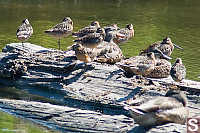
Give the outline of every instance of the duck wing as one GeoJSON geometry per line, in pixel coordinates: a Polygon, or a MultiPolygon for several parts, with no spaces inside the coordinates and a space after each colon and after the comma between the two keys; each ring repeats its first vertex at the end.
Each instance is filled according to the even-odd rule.
{"type": "Polygon", "coordinates": [[[52,32],[67,32],[67,31],[71,32],[73,30],[73,26],[70,24],[65,22],[61,22],[63,23],[60,23],[56,25],[52,28],[45,31],[45,33],[52,32]]]}
{"type": "Polygon", "coordinates": [[[157,41],[159,42],[156,42],[150,45],[145,49],[142,50],[139,55],[142,55],[146,53],[153,52],[154,52],[155,49],[158,48],[158,50],[161,44],[161,41],[157,41]]]}
{"type": "Polygon", "coordinates": [[[186,69],[184,65],[182,64],[176,64],[172,66],[170,73],[173,79],[175,79],[175,81],[180,81],[186,77],[186,69]]]}
{"type": "Polygon", "coordinates": [[[156,114],[156,116],[157,116],[159,120],[171,122],[182,124],[185,124],[186,120],[189,115],[189,112],[187,108],[185,107],[181,107],[179,108],[175,108],[168,110],[163,111],[156,114]]]}
{"type": "Polygon", "coordinates": [[[137,108],[146,112],[159,112],[161,111],[170,109],[175,108],[183,107],[183,104],[175,99],[176,98],[166,97],[158,97],[156,98],[151,100],[145,103],[144,103],[138,107],[137,108]]]}
{"type": "Polygon", "coordinates": [[[72,33],[73,36],[76,37],[81,38],[79,37],[84,37],[84,36],[89,34],[94,33],[97,31],[97,27],[93,26],[89,26],[81,29],[77,32],[72,33]]]}
{"type": "Polygon", "coordinates": [[[33,32],[33,28],[32,27],[30,24],[23,24],[20,26],[19,27],[17,30],[16,34],[17,36],[22,35],[27,35],[31,36],[33,32]]]}
{"type": "Polygon", "coordinates": [[[101,42],[99,41],[103,40],[103,37],[100,35],[102,34],[96,33],[92,34],[89,34],[83,37],[79,38],[75,40],[74,41],[74,42],[78,42],[82,44],[91,44],[101,42]]]}

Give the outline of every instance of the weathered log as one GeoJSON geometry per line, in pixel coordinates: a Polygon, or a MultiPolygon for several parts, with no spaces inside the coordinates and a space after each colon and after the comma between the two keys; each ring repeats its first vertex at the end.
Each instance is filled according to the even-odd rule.
{"type": "Polygon", "coordinates": [[[1,108],[8,110],[13,113],[19,115],[25,116],[26,118],[38,120],[41,123],[46,124],[46,122],[50,126],[58,127],[63,130],[68,131],[74,131],[93,132],[126,132],[132,128],[134,124],[132,119],[122,115],[112,115],[114,116],[101,114],[100,112],[96,112],[87,110],[83,110],[76,108],[65,107],[63,106],[52,105],[48,103],[30,102],[19,100],[10,100],[0,99],[0,104],[1,108]],[[8,106],[3,106],[3,105],[7,105],[8,106]]]}
{"type": "MultiPolygon", "coordinates": [[[[199,95],[200,86],[200,82],[197,82],[189,80],[185,80],[181,83],[177,83],[172,80],[171,77],[163,79],[142,78],[137,76],[128,79],[124,74],[124,72],[115,65],[104,64],[93,62],[86,68],[82,62],[77,61],[73,51],[60,51],[51,49],[47,49],[36,45],[25,43],[23,48],[20,43],[7,44],[0,56],[0,66],[9,65],[9,62],[19,60],[24,62],[22,63],[17,63],[27,68],[18,76],[8,76],[5,78],[0,72],[0,83],[7,85],[11,84],[21,89],[29,88],[29,93],[40,95],[44,97],[53,97],[58,102],[66,106],[66,108],[61,106],[56,105],[44,104],[49,108],[60,108],[64,110],[78,110],[83,113],[92,111],[94,113],[94,117],[101,116],[109,118],[103,120],[105,125],[86,128],[79,123],[84,123],[85,127],[91,122],[87,123],[93,115],[89,115],[82,119],[77,117],[75,122],[72,116],[67,115],[50,122],[46,119],[43,121],[47,124],[51,124],[59,126],[62,122],[66,124],[68,122],[75,126],[66,125],[66,130],[72,129],[73,130],[89,132],[101,132],[112,131],[121,132],[126,131],[135,132],[142,131],[143,129],[129,121],[128,123],[121,119],[128,119],[128,112],[123,109],[123,105],[128,104],[128,101],[134,97],[137,101],[133,100],[133,103],[137,104],[140,100],[152,98],[153,96],[164,95],[171,84],[175,84],[185,91],[191,90],[198,93],[194,95],[199,95]],[[100,115],[97,115],[100,110],[100,115]],[[52,90],[50,91],[43,91],[45,90],[52,90]],[[106,121],[110,121],[107,124],[106,121]]],[[[171,128],[178,132],[186,131],[186,126],[175,124],[170,124],[167,126],[165,125],[153,128],[148,132],[159,131],[171,131],[171,128]],[[174,129],[175,126],[178,129],[174,129]]],[[[25,109],[22,107],[30,103],[23,101],[12,101],[0,100],[3,108],[5,108],[8,104],[10,112],[14,108],[17,110],[25,109]]],[[[199,113],[198,109],[200,109],[198,101],[195,105],[192,100],[189,103],[191,112],[191,116],[198,115],[199,113]]],[[[20,115],[29,114],[35,109],[33,108],[27,108],[27,110],[20,113],[20,115]]],[[[38,105],[38,109],[42,107],[42,103],[29,102],[34,105],[41,104],[41,106],[38,105]]],[[[33,120],[40,117],[35,114],[31,116],[33,120]]],[[[15,70],[15,67],[7,67],[7,69],[11,68],[15,70]]],[[[51,118],[53,113],[49,116],[44,118],[51,118]]],[[[45,114],[46,110],[39,112],[45,114]]],[[[95,123],[93,119],[91,123],[95,123]]],[[[1,66],[0,71],[3,69],[1,66]]],[[[196,99],[192,97],[190,99],[196,99]]]]}

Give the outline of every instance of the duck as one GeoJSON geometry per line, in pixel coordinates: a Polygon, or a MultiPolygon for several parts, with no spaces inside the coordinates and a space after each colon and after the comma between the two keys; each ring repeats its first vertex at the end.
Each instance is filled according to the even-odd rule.
{"type": "Polygon", "coordinates": [[[117,25],[118,24],[112,24],[108,26],[105,26],[104,28],[106,35],[104,41],[108,42],[112,42],[114,40],[112,40],[117,31],[121,30],[120,29],[117,25]]]}
{"type": "Polygon", "coordinates": [[[133,37],[134,37],[134,31],[133,24],[127,24],[125,28],[123,28],[116,32],[115,36],[114,40],[113,38],[114,43],[118,44],[118,45],[127,41],[133,37]]]}
{"type": "MultiPolygon", "coordinates": [[[[154,51],[156,49],[160,50],[164,55],[171,56],[172,52],[173,52],[174,48],[175,47],[179,49],[183,50],[183,48],[179,46],[174,43],[172,43],[171,38],[167,37],[165,38],[161,41],[156,42],[152,44],[145,49],[141,51],[140,55],[150,52],[154,51]]],[[[159,56],[158,58],[160,58],[159,56]]]]}
{"type": "Polygon", "coordinates": [[[96,32],[95,33],[91,33],[75,40],[74,41],[75,43],[79,43],[83,45],[81,46],[85,46],[84,47],[93,49],[97,47],[100,43],[102,43],[105,37],[105,30],[102,28],[98,28],[96,32]]]}
{"type": "MultiPolygon", "coordinates": [[[[141,75],[145,77],[157,78],[161,78],[168,77],[170,74],[171,67],[171,63],[168,61],[166,61],[173,58],[169,57],[168,56],[163,54],[160,50],[156,49],[152,52],[150,52],[143,55],[135,56],[125,60],[123,60],[119,63],[115,64],[124,70],[127,74],[137,74],[141,75]],[[144,60],[148,60],[149,55],[151,55],[153,60],[152,64],[148,65],[150,67],[148,68],[149,67],[143,68],[140,69],[146,73],[144,74],[135,72],[135,70],[134,71],[130,69],[134,69],[136,69],[132,67],[132,64],[136,64],[135,65],[139,62],[142,62],[144,60]],[[162,59],[156,58],[156,55],[158,55],[164,59],[162,59]],[[146,69],[149,70],[146,72],[145,68],[146,69]]],[[[141,65],[142,64],[138,65],[141,66],[141,65]]]]}
{"type": "Polygon", "coordinates": [[[161,59],[157,58],[156,60],[156,64],[153,71],[147,75],[146,76],[146,77],[151,78],[166,78],[170,76],[171,67],[172,67],[171,63],[167,60],[165,59],[161,59]]]}
{"type": "Polygon", "coordinates": [[[123,58],[124,60],[124,56],[121,50],[117,44],[110,42],[108,42],[104,41],[104,42],[100,44],[97,48],[98,53],[95,59],[95,61],[101,63],[114,64],[121,61],[123,58]]]}
{"type": "Polygon", "coordinates": [[[156,61],[155,56],[153,52],[148,53],[146,56],[135,56],[125,60],[123,60],[120,62],[116,63],[117,66],[121,68],[126,72],[132,74],[140,75],[145,76],[152,72],[154,70],[156,63],[156,61]]]}
{"type": "Polygon", "coordinates": [[[61,38],[66,37],[72,34],[73,28],[73,22],[71,18],[69,17],[65,17],[62,21],[62,22],[57,24],[53,27],[49,29],[44,31],[44,33],[45,33],[56,38],[57,40],[58,38],[58,43],[59,49],[60,51],[60,42],[61,38]]]}
{"type": "Polygon", "coordinates": [[[99,27],[100,29],[100,25],[98,21],[92,21],[94,22],[90,22],[92,23],[88,26],[81,29],[77,32],[72,33],[72,36],[75,37],[80,38],[91,33],[95,33],[96,32],[99,27]]]}
{"type": "Polygon", "coordinates": [[[86,50],[85,47],[84,47],[80,44],[76,44],[72,46],[72,50],[75,51],[75,56],[76,54],[77,59],[85,63],[89,63],[93,61],[92,60],[86,50]]]}
{"type": "Polygon", "coordinates": [[[186,121],[188,116],[189,116],[189,111],[187,108],[187,98],[185,94],[181,91],[179,90],[171,89],[164,95],[166,96],[160,96],[150,100],[138,106],[125,106],[124,108],[129,111],[131,116],[137,124],[146,128],[150,128],[154,126],[163,125],[163,124],[172,123],[185,124],[186,121]]]}
{"type": "Polygon", "coordinates": [[[181,82],[184,78],[185,80],[186,74],[186,69],[183,63],[182,64],[182,59],[181,58],[177,58],[175,62],[171,68],[170,74],[173,80],[177,82],[181,82]]]}
{"type": "Polygon", "coordinates": [[[22,23],[18,28],[16,32],[16,36],[18,40],[22,41],[22,45],[24,48],[24,43],[23,45],[24,41],[25,41],[29,39],[33,33],[33,29],[28,19],[27,18],[23,20],[22,23]]]}

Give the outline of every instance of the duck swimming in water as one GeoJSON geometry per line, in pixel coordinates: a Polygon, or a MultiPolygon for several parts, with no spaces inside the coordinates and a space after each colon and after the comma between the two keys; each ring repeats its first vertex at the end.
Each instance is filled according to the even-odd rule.
{"type": "Polygon", "coordinates": [[[186,106],[187,106],[187,99],[185,94],[179,90],[169,90],[166,94],[165,96],[160,96],[148,101],[147,102],[142,104],[139,106],[126,106],[125,109],[129,111],[135,122],[139,124],[141,126],[149,128],[153,126],[162,125],[168,123],[172,123],[185,124],[186,120],[189,115],[189,112],[186,106]]]}
{"type": "Polygon", "coordinates": [[[28,40],[31,36],[33,33],[33,29],[31,25],[32,24],[30,24],[28,19],[24,19],[22,22],[22,23],[17,30],[16,35],[18,40],[19,39],[21,41],[22,41],[23,48],[24,47],[23,42],[24,44],[24,41],[28,40]]]}
{"type": "Polygon", "coordinates": [[[60,49],[60,42],[61,38],[66,37],[72,33],[73,29],[73,22],[70,17],[65,17],[62,22],[56,25],[52,28],[45,31],[45,33],[54,37],[57,39],[58,39],[59,51],[60,49]]]}
{"type": "Polygon", "coordinates": [[[186,74],[186,69],[183,63],[182,64],[182,59],[181,58],[177,58],[175,63],[174,64],[171,69],[170,74],[174,81],[179,82],[183,80],[184,78],[185,80],[186,74]]]}

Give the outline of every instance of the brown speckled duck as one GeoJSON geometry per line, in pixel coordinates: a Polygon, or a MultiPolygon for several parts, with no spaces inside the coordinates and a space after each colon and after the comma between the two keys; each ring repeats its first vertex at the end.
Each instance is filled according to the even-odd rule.
{"type": "Polygon", "coordinates": [[[186,75],[186,69],[183,63],[182,62],[181,58],[177,58],[175,63],[174,64],[171,69],[170,74],[174,81],[180,82],[181,81],[184,79],[185,79],[186,75]]]}
{"type": "Polygon", "coordinates": [[[171,63],[168,61],[164,59],[156,59],[156,64],[153,71],[147,75],[146,76],[146,77],[153,78],[165,78],[169,77],[171,68],[171,63]]]}
{"type": "Polygon", "coordinates": [[[146,56],[138,56],[132,57],[128,59],[122,61],[118,63],[116,63],[116,65],[124,70],[128,73],[133,73],[133,74],[145,76],[151,73],[154,69],[156,64],[156,60],[153,52],[148,53],[146,56]]]}
{"type": "Polygon", "coordinates": [[[94,22],[90,22],[92,23],[88,26],[81,29],[77,32],[72,33],[73,37],[78,37],[79,38],[89,34],[94,33],[96,32],[99,27],[100,29],[100,25],[98,21],[92,21],[94,22]]]}
{"type": "Polygon", "coordinates": [[[116,35],[117,31],[121,30],[120,29],[117,25],[118,24],[112,24],[112,25],[104,27],[104,28],[106,35],[104,41],[108,42],[112,42],[114,40],[112,40],[115,35],[116,35]]]}
{"type": "MultiPolygon", "coordinates": [[[[146,53],[146,54],[134,57],[129,58],[131,59],[126,59],[126,60],[119,63],[118,62],[118,66],[119,66],[127,72],[127,74],[138,74],[133,71],[131,71],[131,65],[128,65],[127,62],[131,62],[135,64],[135,62],[144,60],[144,58],[148,57],[149,54],[152,53],[154,54],[154,62],[151,66],[149,70],[151,70],[146,73],[147,74],[140,74],[138,75],[142,75],[146,77],[157,78],[165,78],[169,76],[170,74],[171,67],[171,63],[166,60],[165,59],[172,59],[166,55],[165,55],[159,50],[155,49],[154,52],[146,53]],[[159,55],[160,57],[165,58],[163,59],[155,58],[155,55],[159,55]]],[[[143,71],[145,70],[143,69],[142,69],[143,71]]]]}
{"type": "Polygon", "coordinates": [[[23,42],[29,39],[30,37],[33,33],[33,29],[28,20],[29,19],[24,19],[22,22],[22,23],[17,30],[16,35],[19,40],[22,41],[22,44],[23,46],[23,42]]]}
{"type": "Polygon", "coordinates": [[[181,49],[184,49],[182,48],[177,45],[173,43],[172,42],[170,38],[169,37],[165,37],[167,38],[164,38],[162,42],[159,41],[152,44],[146,49],[141,52],[140,55],[146,53],[152,52],[156,49],[160,50],[162,53],[168,56],[172,56],[171,55],[173,51],[174,47],[181,49]]]}
{"type": "Polygon", "coordinates": [[[72,50],[75,51],[75,54],[78,60],[79,60],[86,63],[90,63],[92,61],[85,48],[80,44],[76,44],[72,46],[72,50]]]}
{"type": "Polygon", "coordinates": [[[122,29],[120,29],[120,30],[116,32],[115,39],[114,37],[113,42],[119,45],[121,43],[125,42],[133,37],[134,37],[134,32],[133,25],[132,24],[128,24],[127,26],[126,24],[126,27],[122,29]]]}
{"type": "Polygon", "coordinates": [[[115,64],[116,62],[120,62],[124,57],[122,52],[118,45],[114,43],[104,41],[104,42],[100,44],[97,48],[98,54],[95,60],[96,61],[102,63],[115,64]]]}
{"type": "Polygon", "coordinates": [[[154,126],[161,125],[168,123],[172,123],[185,124],[187,118],[189,114],[189,112],[186,106],[187,104],[187,99],[184,93],[179,90],[170,90],[166,93],[165,97],[163,96],[157,97],[144,103],[139,106],[126,106],[125,109],[129,111],[135,122],[137,123],[141,126],[150,128],[150,127],[154,126]]]}
{"type": "Polygon", "coordinates": [[[98,28],[96,32],[94,33],[88,34],[82,37],[75,40],[74,41],[74,42],[82,44],[83,46],[87,48],[91,48],[93,49],[97,47],[100,43],[102,43],[105,37],[105,30],[102,28],[98,28]]]}
{"type": "Polygon", "coordinates": [[[52,28],[45,31],[45,33],[54,37],[57,39],[58,39],[59,51],[60,49],[60,39],[64,37],[66,37],[72,33],[73,29],[73,22],[70,17],[65,17],[62,22],[56,25],[52,28]]]}

